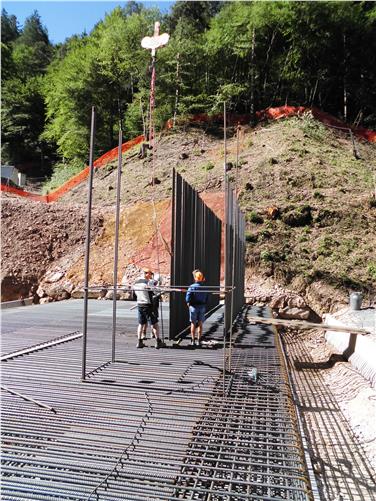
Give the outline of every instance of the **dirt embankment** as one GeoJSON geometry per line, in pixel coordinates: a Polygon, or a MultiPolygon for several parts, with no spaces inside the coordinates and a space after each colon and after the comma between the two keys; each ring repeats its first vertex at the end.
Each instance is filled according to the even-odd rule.
{"type": "MultiPolygon", "coordinates": [[[[56,262],[67,259],[73,263],[82,252],[85,240],[86,214],[85,207],[72,204],[68,206],[57,204],[49,205],[9,196],[2,196],[2,229],[1,250],[2,260],[1,283],[1,301],[7,301],[27,297],[36,293],[39,283],[48,272],[54,269],[56,262]]],[[[92,219],[92,231],[93,237],[99,235],[103,228],[104,220],[104,210],[94,209],[92,219]]]]}
{"type": "MultiPolygon", "coordinates": [[[[80,205],[56,204],[49,205],[12,197],[5,197],[3,201],[3,226],[2,253],[4,265],[2,271],[2,300],[6,301],[33,296],[36,303],[69,298],[77,290],[82,290],[84,279],[84,256],[86,232],[86,214],[85,207],[80,205]]],[[[120,214],[118,260],[118,284],[124,276],[127,283],[131,284],[139,272],[140,268],[151,267],[167,280],[169,279],[171,254],[171,207],[169,199],[153,203],[142,202],[129,207],[122,207],[120,214]]],[[[90,252],[89,279],[89,286],[111,286],[114,281],[114,266],[115,212],[114,207],[101,208],[97,206],[93,210],[90,252]]],[[[207,193],[202,197],[220,218],[223,214],[223,194],[207,193]]]]}
{"type": "MultiPolygon", "coordinates": [[[[240,203],[246,217],[248,295],[256,302],[269,302],[276,297],[251,286],[269,279],[278,286],[300,296],[318,314],[335,310],[346,304],[350,290],[362,290],[370,301],[375,290],[376,274],[375,248],[376,204],[372,199],[375,146],[363,142],[356,145],[361,159],[354,159],[351,140],[346,134],[326,128],[309,117],[300,117],[255,127],[242,127],[237,138],[235,129],[228,129],[227,156],[227,170],[230,182],[236,187],[240,203]]],[[[152,266],[168,276],[170,257],[170,237],[168,201],[171,195],[171,170],[174,166],[189,183],[195,187],[219,215],[223,206],[220,192],[223,185],[223,131],[206,126],[192,128],[187,126],[175,131],[164,132],[158,140],[155,158],[148,149],[143,157],[138,147],[125,153],[121,192],[122,206],[119,245],[119,279],[125,271],[131,280],[141,266],[152,266]]],[[[56,204],[48,205],[3,197],[3,299],[13,299],[32,293],[42,284],[42,298],[53,294],[59,298],[58,283],[66,283],[61,299],[82,284],[87,190],[84,182],[56,204]]],[[[94,214],[90,266],[90,284],[109,284],[113,283],[114,223],[117,171],[115,162],[95,171],[93,194],[94,214]]],[[[280,309],[288,307],[281,299],[280,309]]]]}

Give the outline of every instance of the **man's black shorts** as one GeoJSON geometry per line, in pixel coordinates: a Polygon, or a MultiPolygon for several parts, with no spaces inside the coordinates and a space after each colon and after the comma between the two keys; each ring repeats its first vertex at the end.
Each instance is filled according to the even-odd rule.
{"type": "Polygon", "coordinates": [[[157,323],[158,323],[158,310],[157,310],[151,305],[146,305],[144,306],[138,306],[138,320],[139,324],[143,325],[148,323],[148,320],[152,326],[157,323]]]}

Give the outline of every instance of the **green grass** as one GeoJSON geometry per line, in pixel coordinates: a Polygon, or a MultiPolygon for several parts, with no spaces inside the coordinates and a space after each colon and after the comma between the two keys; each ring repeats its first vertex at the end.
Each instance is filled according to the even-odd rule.
{"type": "Polygon", "coordinates": [[[202,169],[206,171],[210,171],[210,170],[214,169],[215,166],[213,162],[209,161],[203,165],[202,168],[202,169]]]}
{"type": "Polygon", "coordinates": [[[42,193],[47,194],[53,191],[58,188],[86,167],[81,161],[77,161],[70,164],[56,164],[53,169],[53,172],[49,180],[44,183],[42,187],[42,193]]]}
{"type": "Polygon", "coordinates": [[[262,224],[263,222],[263,218],[255,211],[251,211],[246,214],[246,221],[249,222],[256,224],[262,224]]]}

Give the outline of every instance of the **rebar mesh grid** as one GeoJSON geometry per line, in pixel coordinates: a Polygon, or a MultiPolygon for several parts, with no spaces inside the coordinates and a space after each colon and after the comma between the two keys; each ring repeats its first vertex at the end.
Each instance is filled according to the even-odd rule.
{"type": "MultiPolygon", "coordinates": [[[[245,323],[238,330],[233,355],[233,372],[225,376],[227,395],[222,394],[222,318],[220,310],[211,322],[207,322],[205,338],[213,341],[213,348],[191,349],[183,342],[179,348],[155,349],[152,340],[147,341],[148,347],[141,350],[135,348],[136,317],[133,322],[127,317],[126,331],[118,332],[117,342],[122,361],[109,364],[93,372],[85,383],[80,383],[80,340],[74,340],[9,360],[3,364],[3,381],[7,386],[53,407],[54,413],[7,393],[2,394],[2,437],[2,499],[7,500],[146,500],[198,499],[203,500],[272,499],[311,500],[304,458],[289,391],[273,332],[267,327],[251,328],[245,323]],[[256,384],[249,380],[250,367],[258,367],[260,378],[256,384]]],[[[110,314],[99,315],[111,304],[96,301],[93,308],[98,310],[95,328],[91,327],[97,343],[89,345],[90,356],[97,364],[108,344],[110,314]]],[[[24,343],[34,344],[30,331],[24,343]]],[[[48,308],[40,308],[46,323],[48,308]]],[[[132,303],[118,305],[120,309],[129,309],[132,303]]],[[[58,309],[56,304],[49,310],[55,314],[58,309]]]]}

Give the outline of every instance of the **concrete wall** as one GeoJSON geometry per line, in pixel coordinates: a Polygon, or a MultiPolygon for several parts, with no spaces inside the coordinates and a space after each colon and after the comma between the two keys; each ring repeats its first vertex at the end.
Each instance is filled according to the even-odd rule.
{"type": "Polygon", "coordinates": [[[337,313],[324,315],[324,322],[331,325],[370,329],[371,333],[367,335],[355,334],[344,332],[327,331],[325,336],[328,343],[333,350],[337,353],[343,354],[362,376],[369,381],[374,388],[376,388],[376,310],[370,308],[365,310],[354,311],[347,309],[337,313]]]}

